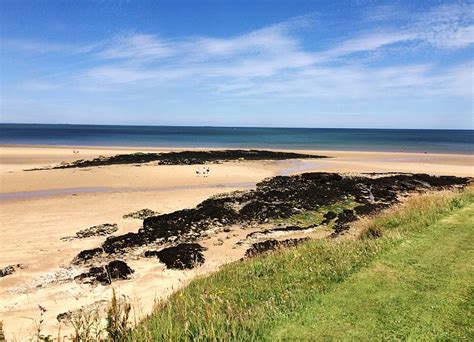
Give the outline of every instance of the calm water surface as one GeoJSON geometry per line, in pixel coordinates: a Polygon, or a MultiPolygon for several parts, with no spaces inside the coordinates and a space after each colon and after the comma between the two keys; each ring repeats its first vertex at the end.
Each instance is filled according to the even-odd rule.
{"type": "Polygon", "coordinates": [[[284,128],[191,127],[157,126],[113,126],[91,125],[48,125],[26,124],[0,124],[0,144],[60,145],[75,146],[187,147],[258,148],[344,150],[389,151],[454,153],[474,154],[474,130],[404,130],[382,129],[340,129],[284,128]]]}

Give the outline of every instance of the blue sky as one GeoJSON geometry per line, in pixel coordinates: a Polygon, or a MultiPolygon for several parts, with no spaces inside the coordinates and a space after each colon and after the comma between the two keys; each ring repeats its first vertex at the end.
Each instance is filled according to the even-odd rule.
{"type": "Polygon", "coordinates": [[[56,1],[20,1],[4,0],[0,2],[1,83],[0,122],[242,126],[420,128],[474,128],[473,90],[474,2],[458,1],[255,1],[56,1]]]}

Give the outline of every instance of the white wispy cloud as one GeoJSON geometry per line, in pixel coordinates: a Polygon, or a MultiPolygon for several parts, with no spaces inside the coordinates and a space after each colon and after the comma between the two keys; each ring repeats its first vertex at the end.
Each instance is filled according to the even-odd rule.
{"type": "Polygon", "coordinates": [[[440,48],[460,48],[468,46],[474,43],[474,3],[469,2],[467,3],[457,3],[449,5],[443,5],[432,9],[416,17],[413,24],[408,29],[418,36],[418,38],[440,48]]]}
{"type": "Polygon", "coordinates": [[[114,59],[147,58],[160,58],[172,56],[174,52],[173,44],[169,42],[160,39],[154,35],[146,34],[128,34],[116,36],[108,42],[103,45],[105,45],[101,51],[96,54],[100,57],[107,59],[114,59]]]}
{"type": "Polygon", "coordinates": [[[42,54],[48,53],[53,54],[67,54],[71,53],[78,54],[84,54],[90,52],[99,45],[98,43],[86,44],[70,44],[39,40],[35,39],[13,38],[0,38],[0,45],[2,49],[29,53],[42,54]]]}
{"type": "Polygon", "coordinates": [[[341,42],[335,47],[320,54],[326,58],[332,58],[339,57],[358,52],[368,52],[376,50],[389,45],[405,42],[415,39],[417,39],[417,35],[409,32],[387,32],[381,33],[368,34],[341,42]]]}
{"type": "MultiPolygon", "coordinates": [[[[309,48],[299,33],[301,29],[307,29],[314,17],[310,16],[294,18],[284,22],[227,38],[205,37],[188,37],[177,39],[165,39],[157,35],[136,33],[123,33],[105,41],[77,46],[65,44],[40,43],[36,41],[1,40],[9,48],[38,53],[81,53],[94,60],[94,66],[81,69],[54,80],[30,80],[24,83],[25,88],[39,90],[49,90],[59,86],[74,87],[83,90],[123,90],[127,87],[151,87],[166,86],[170,84],[187,87],[191,84],[203,87],[217,94],[240,96],[264,96],[325,99],[346,98],[367,98],[407,95],[431,96],[435,94],[459,96],[472,96],[472,63],[465,63],[449,68],[439,68],[434,61],[430,63],[417,62],[391,65],[386,60],[383,66],[371,65],[357,55],[387,51],[394,46],[398,47],[397,54],[408,44],[426,48],[446,50],[467,48],[474,43],[474,9],[472,4],[456,4],[437,7],[426,12],[407,15],[407,22],[401,27],[377,26],[378,22],[387,20],[393,13],[393,7],[381,7],[365,19],[376,23],[375,27],[354,33],[345,39],[336,41],[325,49],[309,48]]],[[[312,35],[306,34],[305,39],[310,40],[312,35]]]]}
{"type": "Polygon", "coordinates": [[[405,10],[398,5],[393,4],[385,5],[371,6],[362,13],[362,19],[368,22],[379,22],[397,19],[403,16],[406,16],[407,14],[406,10],[405,10]]]}

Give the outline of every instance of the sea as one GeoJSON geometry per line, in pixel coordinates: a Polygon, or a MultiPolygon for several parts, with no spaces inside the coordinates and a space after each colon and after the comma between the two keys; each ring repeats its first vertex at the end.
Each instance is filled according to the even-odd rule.
{"type": "Polygon", "coordinates": [[[149,147],[212,148],[263,148],[315,150],[379,151],[390,151],[474,154],[474,130],[431,130],[409,129],[343,129],[321,128],[261,128],[239,127],[203,127],[92,125],[34,124],[0,124],[0,145],[40,145],[149,147]]]}

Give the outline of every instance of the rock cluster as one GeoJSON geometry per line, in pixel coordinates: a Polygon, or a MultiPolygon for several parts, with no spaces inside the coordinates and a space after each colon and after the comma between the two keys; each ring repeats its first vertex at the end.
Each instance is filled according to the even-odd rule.
{"type": "Polygon", "coordinates": [[[16,264],[12,265],[9,265],[0,269],[0,277],[2,277],[13,274],[16,270],[21,269],[23,269],[25,266],[22,264],[16,264]]]}
{"type": "Polygon", "coordinates": [[[124,219],[128,218],[137,219],[142,219],[142,220],[146,218],[159,215],[159,213],[147,208],[146,209],[142,209],[135,212],[132,212],[123,216],[124,219]]]}
{"type": "Polygon", "coordinates": [[[93,258],[97,255],[114,255],[126,253],[129,249],[154,244],[194,242],[202,236],[209,228],[227,226],[238,223],[243,224],[263,223],[273,219],[286,219],[303,211],[312,211],[339,203],[350,198],[359,204],[353,210],[347,209],[336,215],[327,213],[324,221],[328,223],[334,220],[335,236],[342,233],[348,228],[349,223],[357,219],[358,215],[365,215],[397,202],[401,196],[417,191],[438,190],[458,186],[465,186],[471,180],[467,178],[445,176],[439,177],[422,174],[405,174],[376,177],[352,176],[344,176],[333,173],[319,173],[306,173],[295,176],[279,176],[260,182],[254,190],[206,199],[195,208],[181,210],[145,219],[142,228],[137,232],[107,238],[100,248],[81,252],[75,260],[93,258]]]}
{"type": "Polygon", "coordinates": [[[344,209],[342,212],[337,215],[334,226],[334,231],[333,236],[337,236],[338,235],[349,228],[350,223],[356,220],[357,218],[356,214],[355,214],[354,210],[348,209],[344,209]]]}
{"type": "Polygon", "coordinates": [[[177,269],[181,270],[186,269],[191,269],[199,265],[203,264],[205,260],[202,252],[206,249],[200,245],[196,243],[181,243],[176,246],[163,249],[159,251],[145,251],[145,257],[156,257],[170,269],[177,269]]]}
{"type": "Polygon", "coordinates": [[[85,272],[79,275],[74,278],[77,282],[89,284],[94,284],[99,283],[103,285],[109,285],[113,281],[123,279],[121,280],[129,279],[133,272],[135,271],[129,267],[124,261],[119,260],[115,260],[108,263],[107,265],[98,267],[91,267],[88,272],[85,272]]]}
{"type": "Polygon", "coordinates": [[[103,248],[99,247],[95,248],[81,251],[73,260],[72,263],[75,264],[79,264],[85,262],[86,262],[99,256],[103,254],[104,252],[103,248]]]}
{"type": "Polygon", "coordinates": [[[106,224],[102,224],[90,227],[86,229],[76,232],[75,236],[64,237],[60,239],[62,240],[66,240],[79,239],[91,237],[96,236],[104,236],[109,235],[117,231],[118,229],[118,225],[114,223],[115,224],[104,223],[106,224]]]}
{"type": "Polygon", "coordinates": [[[277,249],[293,247],[310,240],[307,236],[304,238],[300,238],[281,240],[281,241],[273,239],[255,243],[251,245],[251,247],[245,252],[245,257],[253,257],[277,249]]]}
{"type": "Polygon", "coordinates": [[[218,150],[216,151],[186,151],[162,153],[145,153],[123,154],[107,157],[101,157],[90,160],[80,160],[70,163],[63,163],[53,168],[55,169],[76,168],[80,168],[98,166],[124,164],[139,164],[153,162],[157,162],[161,165],[196,165],[210,163],[218,163],[226,161],[249,160],[276,160],[299,159],[305,159],[326,158],[326,157],[308,154],[259,150],[218,150]]]}

